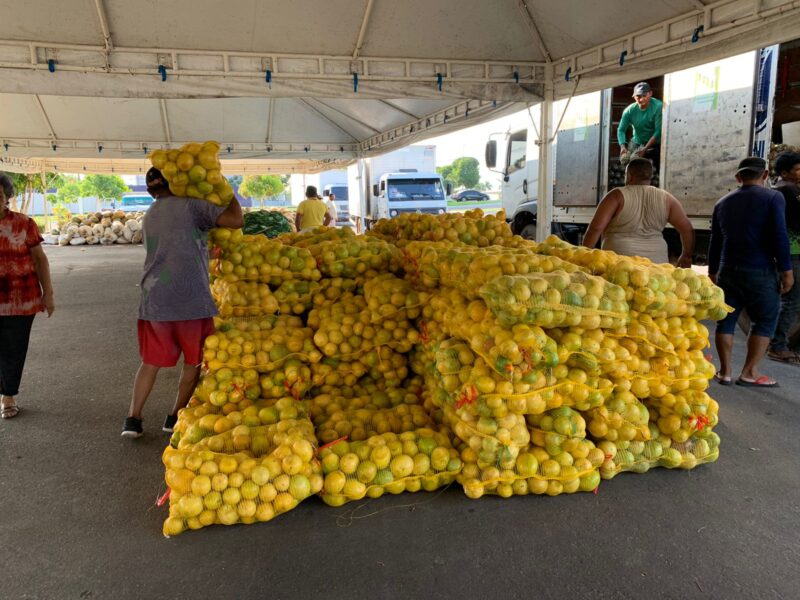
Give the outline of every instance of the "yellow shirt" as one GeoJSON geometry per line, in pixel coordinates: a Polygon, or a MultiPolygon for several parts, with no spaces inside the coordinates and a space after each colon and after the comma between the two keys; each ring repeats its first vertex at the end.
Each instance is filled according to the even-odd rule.
{"type": "Polygon", "coordinates": [[[324,217],[328,212],[328,208],[324,202],[318,199],[307,199],[301,202],[297,209],[297,213],[301,215],[301,229],[308,229],[322,226],[324,222],[324,217]]]}

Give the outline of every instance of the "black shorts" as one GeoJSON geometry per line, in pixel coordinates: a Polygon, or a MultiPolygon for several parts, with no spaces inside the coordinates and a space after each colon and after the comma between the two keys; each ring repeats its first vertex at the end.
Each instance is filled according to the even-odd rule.
{"type": "Polygon", "coordinates": [[[774,334],[780,309],[780,288],[777,273],[774,269],[759,269],[743,267],[733,267],[721,265],[716,284],[725,291],[725,302],[734,308],[733,312],[717,323],[717,331],[726,334],[733,334],[742,309],[746,309],[751,321],[751,334],[771,338],[774,334]]]}

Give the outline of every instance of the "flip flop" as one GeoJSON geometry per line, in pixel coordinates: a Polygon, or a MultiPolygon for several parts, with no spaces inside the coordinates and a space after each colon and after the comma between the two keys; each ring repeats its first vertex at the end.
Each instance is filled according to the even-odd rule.
{"type": "Polygon", "coordinates": [[[722,377],[720,373],[718,371],[714,376],[714,380],[721,385],[726,385],[724,386],[732,385],[733,381],[732,381],[731,377],[722,377]]]}
{"type": "Polygon", "coordinates": [[[781,362],[787,364],[800,365],[800,355],[794,352],[782,353],[771,351],[766,355],[769,359],[777,362],[781,362]]]}
{"type": "Polygon", "coordinates": [[[16,417],[20,411],[19,407],[15,403],[15,405],[3,407],[0,410],[0,418],[5,419],[10,419],[16,417]]]}
{"type": "Polygon", "coordinates": [[[736,380],[736,384],[741,386],[750,387],[764,387],[768,388],[779,387],[778,382],[765,375],[761,375],[758,379],[754,380],[748,380],[740,377],[736,380]]]}

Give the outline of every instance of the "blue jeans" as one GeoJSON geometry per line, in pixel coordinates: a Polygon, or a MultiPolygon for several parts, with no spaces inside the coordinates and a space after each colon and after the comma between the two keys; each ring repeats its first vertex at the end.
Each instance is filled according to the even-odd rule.
{"type": "Polygon", "coordinates": [[[800,311],[800,258],[793,257],[793,268],[795,283],[793,287],[785,294],[781,298],[781,304],[780,311],[775,332],[771,342],[771,350],[781,352],[789,349],[789,335],[800,311]]]}
{"type": "Polygon", "coordinates": [[[772,338],[775,332],[780,306],[780,290],[776,269],[764,269],[730,266],[723,264],[720,268],[717,279],[717,284],[725,293],[725,302],[735,309],[722,320],[717,322],[717,332],[725,334],[733,334],[742,309],[746,309],[751,321],[750,335],[772,338]]]}

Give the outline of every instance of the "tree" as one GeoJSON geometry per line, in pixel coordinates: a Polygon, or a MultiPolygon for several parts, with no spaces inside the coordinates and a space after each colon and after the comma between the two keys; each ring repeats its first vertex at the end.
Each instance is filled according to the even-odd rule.
{"type": "Polygon", "coordinates": [[[260,207],[263,207],[263,201],[268,198],[275,196],[281,193],[284,188],[284,184],[280,177],[276,175],[249,175],[244,177],[242,183],[239,187],[239,193],[243,196],[258,199],[260,207]]]}
{"type": "Polygon", "coordinates": [[[113,200],[118,203],[125,192],[130,190],[119,175],[89,174],[81,182],[80,186],[81,196],[86,197],[95,197],[99,200],[113,200]]]}
{"type": "Polygon", "coordinates": [[[48,195],[48,200],[55,205],[67,205],[78,201],[82,196],[82,185],[78,178],[73,176],[65,176],[60,179],[59,183],[56,187],[56,195],[48,195]]]}
{"type": "Polygon", "coordinates": [[[242,175],[234,175],[230,176],[226,176],[231,186],[236,191],[242,183],[243,179],[242,175]]]}
{"type": "Polygon", "coordinates": [[[455,188],[474,188],[478,185],[480,178],[479,161],[472,157],[461,157],[454,160],[452,164],[436,168],[436,170],[442,177],[446,183],[450,183],[455,188]]]}
{"type": "Polygon", "coordinates": [[[51,186],[58,185],[61,175],[54,173],[49,173],[10,173],[11,178],[15,188],[16,197],[12,198],[10,202],[11,210],[27,214],[31,207],[33,202],[33,195],[36,193],[44,194],[51,186]],[[17,202],[18,196],[22,202],[17,202]]]}
{"type": "Polygon", "coordinates": [[[493,185],[491,181],[480,181],[474,188],[479,191],[482,191],[487,192],[492,190],[493,185]]]}
{"type": "Polygon", "coordinates": [[[453,171],[453,178],[459,186],[466,188],[473,188],[478,184],[480,177],[479,161],[472,157],[462,157],[457,159],[452,163],[453,171]]]}
{"type": "Polygon", "coordinates": [[[445,183],[445,184],[450,183],[452,187],[456,187],[456,182],[453,177],[453,165],[447,165],[436,168],[436,172],[440,174],[445,183]]]}

